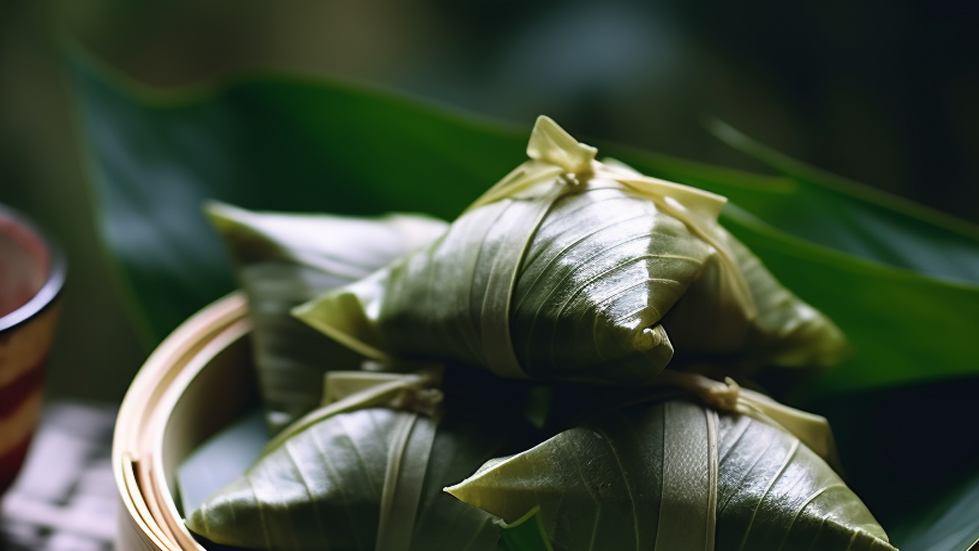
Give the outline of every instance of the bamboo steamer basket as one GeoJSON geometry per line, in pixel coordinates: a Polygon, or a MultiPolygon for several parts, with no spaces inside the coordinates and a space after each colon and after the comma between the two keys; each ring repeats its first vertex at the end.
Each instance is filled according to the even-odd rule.
{"type": "Polygon", "coordinates": [[[246,301],[240,293],[234,293],[201,310],[176,329],[156,348],[136,375],[121,405],[113,437],[112,466],[120,500],[116,547],[117,551],[204,551],[185,527],[174,498],[178,464],[200,443],[256,405],[258,401],[250,348],[246,301]]]}

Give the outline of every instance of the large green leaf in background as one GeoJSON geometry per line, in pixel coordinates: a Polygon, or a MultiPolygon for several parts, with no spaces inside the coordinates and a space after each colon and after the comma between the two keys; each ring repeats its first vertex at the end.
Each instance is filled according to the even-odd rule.
{"type": "MultiPolygon", "coordinates": [[[[214,198],[254,209],[365,214],[418,210],[450,219],[521,160],[529,127],[523,134],[471,120],[410,101],[350,87],[292,78],[243,79],[220,89],[180,96],[122,90],[77,57],[72,69],[92,145],[94,174],[106,203],[106,235],[124,265],[143,312],[150,312],[151,342],[155,342],[193,312],[232,288],[230,268],[219,242],[198,211],[202,199],[214,198]]],[[[939,218],[945,227],[833,189],[807,183],[708,167],[611,146],[602,148],[649,173],[704,187],[731,197],[736,204],[769,223],[786,226],[762,230],[773,245],[759,255],[777,276],[806,301],[827,310],[859,351],[823,385],[828,389],[853,389],[978,373],[979,346],[973,312],[979,311],[979,275],[968,270],[979,265],[979,238],[970,237],[971,226],[946,217],[939,218]],[[839,234],[850,237],[816,243],[883,262],[906,241],[909,248],[926,249],[921,240],[927,239],[929,254],[949,259],[940,270],[955,283],[929,277],[932,266],[925,255],[909,254],[898,266],[924,275],[909,278],[892,269],[885,278],[902,280],[888,288],[857,259],[827,251],[803,255],[803,263],[797,262],[797,242],[784,233],[803,239],[810,235],[839,234]],[[885,369],[879,357],[863,350],[890,350],[885,369]],[[864,288],[874,293],[857,301],[861,309],[847,306],[864,288]],[[850,274],[843,282],[824,279],[840,272],[850,274]],[[819,296],[836,282],[833,297],[819,296]],[[886,220],[875,233],[870,229],[880,219],[886,220]]],[[[743,224],[727,210],[724,221],[736,235],[756,249],[759,224],[743,224]]]]}
{"type": "MultiPolygon", "coordinates": [[[[475,197],[520,162],[532,120],[518,132],[405,99],[351,86],[289,77],[248,78],[190,94],[168,94],[138,89],[76,55],[69,64],[103,212],[106,237],[133,288],[134,310],[143,318],[152,345],[184,318],[233,287],[231,271],[218,240],[199,212],[202,199],[213,198],[255,209],[367,214],[416,210],[451,219],[475,197]]],[[[962,551],[979,533],[979,503],[967,497],[977,489],[976,381],[979,374],[979,232],[973,226],[833,178],[788,160],[721,126],[718,132],[738,147],[768,161],[782,176],[764,176],[703,165],[598,142],[601,154],[617,157],[652,175],[700,186],[728,196],[736,206],[726,209],[723,223],[760,256],[773,273],[805,300],[828,312],[854,344],[853,358],[819,383],[817,400],[808,402],[835,423],[845,464],[855,488],[885,524],[901,522],[902,548],[962,551]],[[943,541],[932,532],[939,526],[958,526],[960,539],[943,541]]]]}
{"type": "Polygon", "coordinates": [[[615,146],[605,149],[644,170],[662,177],[706,188],[726,196],[733,202],[783,231],[812,242],[857,256],[932,276],[959,282],[979,282],[979,226],[956,219],[914,203],[873,189],[806,165],[769,149],[726,125],[715,121],[711,125],[714,134],[736,148],[772,167],[780,176],[770,177],[697,164],[646,152],[639,152],[615,146]]]}
{"type": "Polygon", "coordinates": [[[348,86],[325,86],[318,82],[294,78],[241,80],[219,89],[169,95],[142,90],[101,70],[76,52],[70,66],[91,155],[91,169],[103,200],[104,234],[121,261],[147,323],[149,344],[154,344],[196,310],[233,288],[230,264],[219,241],[199,210],[204,199],[216,199],[252,209],[364,214],[419,211],[451,219],[480,193],[524,158],[524,136],[417,103],[348,86]]]}

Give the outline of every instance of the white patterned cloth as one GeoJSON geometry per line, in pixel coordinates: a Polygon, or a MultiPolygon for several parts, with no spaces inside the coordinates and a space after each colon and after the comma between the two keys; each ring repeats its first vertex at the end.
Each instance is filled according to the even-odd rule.
{"type": "Polygon", "coordinates": [[[111,406],[84,404],[72,402],[51,402],[45,408],[43,417],[20,475],[8,492],[0,500],[0,551],[110,551],[113,547],[116,525],[116,512],[119,506],[110,463],[112,433],[117,409],[111,406]]]}

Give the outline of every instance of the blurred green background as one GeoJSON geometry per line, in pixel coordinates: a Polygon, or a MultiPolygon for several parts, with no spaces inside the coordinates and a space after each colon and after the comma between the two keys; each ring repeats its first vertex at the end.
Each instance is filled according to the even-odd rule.
{"type": "Polygon", "coordinates": [[[113,0],[4,0],[0,5],[0,201],[18,207],[49,229],[66,250],[70,266],[64,314],[49,370],[49,396],[118,402],[146,354],[127,318],[112,263],[100,244],[71,97],[61,66],[59,43],[67,37],[144,83],[165,87],[192,85],[247,70],[272,69],[374,83],[530,129],[537,114],[549,114],[577,136],[610,139],[648,149],[722,165],[764,170],[712,137],[701,124],[704,116],[717,116],[776,149],[820,167],[979,222],[979,41],[973,12],[952,3],[897,1],[738,4],[707,0],[654,2],[615,0],[603,2],[405,0],[317,1],[215,0],[152,2],[113,0]]]}

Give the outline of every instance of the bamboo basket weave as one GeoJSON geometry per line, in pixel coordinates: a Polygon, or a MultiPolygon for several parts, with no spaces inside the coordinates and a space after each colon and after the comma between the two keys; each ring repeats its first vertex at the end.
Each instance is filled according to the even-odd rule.
{"type": "Polygon", "coordinates": [[[235,293],[212,304],[187,320],[161,343],[141,368],[127,392],[120,409],[113,438],[112,467],[122,505],[119,509],[116,549],[120,551],[204,551],[184,526],[174,498],[176,468],[191,450],[258,403],[248,338],[250,325],[246,318],[246,302],[242,295],[235,293]]]}

